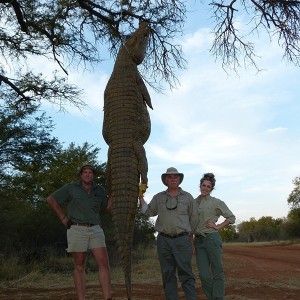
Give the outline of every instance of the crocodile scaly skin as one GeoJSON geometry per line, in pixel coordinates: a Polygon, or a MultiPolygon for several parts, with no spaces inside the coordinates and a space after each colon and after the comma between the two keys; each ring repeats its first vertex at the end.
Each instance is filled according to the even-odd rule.
{"type": "Polygon", "coordinates": [[[134,225],[137,208],[138,191],[140,182],[147,183],[148,164],[145,151],[143,146],[149,137],[151,129],[151,124],[147,106],[152,107],[150,96],[144,83],[138,71],[137,66],[143,61],[149,38],[149,28],[147,23],[141,23],[139,27],[136,31],[121,48],[116,59],[113,71],[105,89],[104,96],[104,117],[102,134],[109,147],[108,153],[107,170],[107,180],[106,185],[108,192],[112,197],[113,204],[112,211],[112,216],[114,227],[115,236],[124,273],[128,299],[131,299],[131,257],[134,225]]]}

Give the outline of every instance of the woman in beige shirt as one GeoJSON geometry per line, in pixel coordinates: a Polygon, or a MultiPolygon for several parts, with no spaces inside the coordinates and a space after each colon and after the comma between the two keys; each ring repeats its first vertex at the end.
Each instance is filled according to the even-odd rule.
{"type": "Polygon", "coordinates": [[[210,173],[205,173],[200,181],[200,190],[201,194],[195,199],[198,207],[198,222],[194,232],[195,236],[194,244],[196,252],[196,259],[203,290],[208,300],[225,299],[225,284],[222,260],[222,241],[219,230],[235,222],[235,217],[225,203],[219,199],[211,196],[210,194],[214,188],[216,180],[214,174],[210,173]],[[220,216],[223,216],[225,219],[221,224],[216,224],[220,216]]]}

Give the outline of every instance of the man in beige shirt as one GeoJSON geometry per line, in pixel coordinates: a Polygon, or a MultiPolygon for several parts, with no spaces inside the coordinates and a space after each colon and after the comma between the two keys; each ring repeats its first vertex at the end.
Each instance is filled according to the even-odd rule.
{"type": "Polygon", "coordinates": [[[195,285],[195,278],[192,271],[191,261],[192,257],[192,231],[196,225],[197,221],[197,215],[196,204],[191,194],[183,190],[179,186],[183,179],[184,175],[178,172],[176,168],[170,167],[166,172],[161,175],[162,183],[168,187],[166,190],[156,194],[148,205],[142,196],[139,197],[141,209],[141,212],[150,217],[157,216],[155,228],[158,232],[157,241],[157,251],[161,269],[164,290],[167,300],[179,300],[176,270],[177,269],[179,280],[181,283],[185,296],[187,300],[197,300],[195,285]]]}

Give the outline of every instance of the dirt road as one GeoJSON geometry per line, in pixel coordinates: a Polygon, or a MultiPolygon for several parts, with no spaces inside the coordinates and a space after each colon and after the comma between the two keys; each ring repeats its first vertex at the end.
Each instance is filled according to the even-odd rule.
{"type": "MultiPolygon", "coordinates": [[[[226,300],[231,300],[266,299],[270,300],[295,299],[300,299],[300,244],[294,245],[280,244],[276,245],[232,244],[224,244],[223,255],[226,280],[226,300]]],[[[73,287],[61,289],[21,288],[12,287],[1,291],[0,299],[6,299],[13,300],[17,299],[28,300],[40,299],[61,300],[76,300],[75,292],[73,287]]],[[[164,297],[160,280],[160,274],[154,274],[153,281],[146,283],[140,284],[135,281],[132,285],[132,300],[163,300],[164,297]]],[[[127,299],[124,284],[113,284],[113,300],[127,299]]],[[[87,291],[87,300],[101,299],[99,287],[89,285],[87,291]]],[[[205,299],[200,286],[199,279],[197,275],[197,289],[200,300],[205,299]]],[[[180,299],[185,299],[181,290],[180,288],[180,299]]]]}

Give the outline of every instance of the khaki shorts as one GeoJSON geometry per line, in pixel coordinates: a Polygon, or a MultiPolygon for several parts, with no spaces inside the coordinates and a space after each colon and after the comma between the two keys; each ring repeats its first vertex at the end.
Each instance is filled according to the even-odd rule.
{"type": "Polygon", "coordinates": [[[72,225],[67,231],[67,237],[68,245],[67,252],[85,252],[90,249],[104,247],[106,247],[105,236],[103,231],[99,224],[91,227],[72,225]]]}

